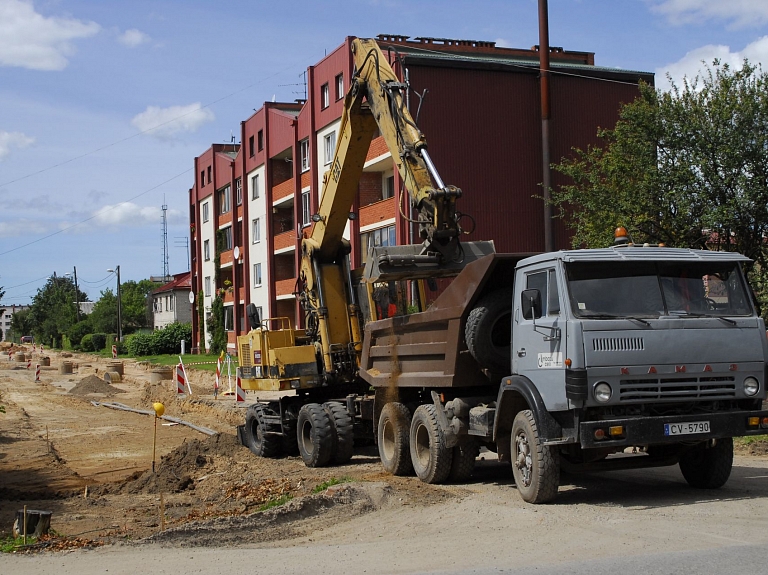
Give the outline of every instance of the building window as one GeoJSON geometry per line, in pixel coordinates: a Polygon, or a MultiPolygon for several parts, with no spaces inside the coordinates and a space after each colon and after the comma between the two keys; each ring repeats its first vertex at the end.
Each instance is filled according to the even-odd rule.
{"type": "Polygon", "coordinates": [[[254,200],[260,198],[260,183],[259,174],[252,176],[251,181],[252,199],[254,200]]]}
{"type": "Polygon", "coordinates": [[[257,136],[257,145],[258,151],[262,151],[264,147],[264,144],[263,129],[258,131],[257,136]]]}
{"type": "Polygon", "coordinates": [[[362,262],[364,264],[367,260],[368,252],[370,247],[391,246],[396,245],[395,225],[392,225],[361,234],[362,262]]]}
{"type": "Polygon", "coordinates": [[[394,190],[395,186],[394,181],[394,176],[386,177],[385,184],[382,190],[382,199],[386,199],[394,197],[394,190]]]}
{"type": "Polygon", "coordinates": [[[232,226],[228,226],[221,229],[222,233],[222,237],[223,245],[220,247],[222,251],[232,250],[233,248],[232,226]]]}
{"type": "Polygon", "coordinates": [[[329,86],[327,82],[321,86],[321,108],[324,109],[328,107],[330,102],[329,91],[329,86]]]}
{"type": "Polygon", "coordinates": [[[302,193],[302,223],[304,227],[309,226],[311,222],[310,205],[310,192],[309,190],[302,193]]]}
{"type": "Polygon", "coordinates": [[[264,318],[263,313],[262,306],[257,306],[256,309],[259,320],[262,321],[264,318]]]}
{"type": "Polygon", "coordinates": [[[326,165],[330,164],[333,160],[336,144],[336,132],[332,132],[324,137],[324,164],[326,165]]]}
{"type": "Polygon", "coordinates": [[[175,299],[173,295],[170,295],[169,298],[168,302],[169,304],[169,311],[174,311],[174,301],[175,299]]]}
{"type": "Polygon", "coordinates": [[[210,244],[209,240],[205,240],[204,243],[204,249],[203,247],[204,255],[204,260],[206,261],[210,261],[210,244]]]}
{"type": "Polygon", "coordinates": [[[202,170],[200,173],[200,183],[201,187],[204,187],[205,185],[205,170],[202,170]]]}
{"type": "Polygon", "coordinates": [[[253,266],[253,286],[258,287],[262,285],[261,263],[255,263],[253,266]]]}
{"type": "Polygon", "coordinates": [[[212,183],[212,168],[213,167],[209,166],[207,168],[207,181],[209,184],[212,183]]]}
{"type": "Polygon", "coordinates": [[[229,212],[231,208],[230,201],[230,194],[231,188],[229,184],[226,187],[219,191],[219,196],[220,214],[225,214],[229,212]]]}
{"type": "Polygon", "coordinates": [[[336,94],[336,100],[340,100],[344,95],[344,85],[343,74],[338,74],[335,79],[336,94]]]}
{"type": "Polygon", "coordinates": [[[238,177],[235,181],[236,195],[236,205],[239,205],[238,206],[242,204],[242,179],[238,177]]]}
{"type": "Polygon", "coordinates": [[[305,139],[300,142],[301,171],[304,172],[310,170],[310,159],[309,140],[305,139]]]}
{"type": "Polygon", "coordinates": [[[202,221],[204,222],[208,222],[209,220],[209,203],[205,202],[202,207],[202,221]]]}
{"type": "Polygon", "coordinates": [[[254,136],[250,136],[249,139],[249,157],[254,157],[255,153],[254,144],[254,136]]]}
{"type": "Polygon", "coordinates": [[[225,331],[233,331],[234,327],[234,321],[233,306],[225,306],[224,309],[224,325],[225,331]]]}
{"type": "Polygon", "coordinates": [[[211,294],[211,277],[207,275],[204,279],[204,296],[210,296],[211,294]]]}
{"type": "Polygon", "coordinates": [[[259,218],[255,218],[252,222],[252,243],[260,243],[260,222],[259,218]]]}

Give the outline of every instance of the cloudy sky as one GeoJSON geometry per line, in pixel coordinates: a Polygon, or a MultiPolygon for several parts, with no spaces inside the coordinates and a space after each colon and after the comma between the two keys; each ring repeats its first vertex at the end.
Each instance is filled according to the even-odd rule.
{"type": "MultiPolygon", "coordinates": [[[[120,265],[123,282],[162,274],[162,204],[167,205],[170,272],[175,274],[188,268],[185,248],[187,192],[193,182],[193,159],[215,142],[229,142],[231,133],[239,134],[239,124],[266,100],[291,101],[303,95],[301,73],[352,34],[365,37],[384,33],[497,41],[501,45],[526,48],[538,43],[536,0],[373,0],[277,3],[258,0],[218,2],[187,0],[0,0],[0,286],[5,287],[4,305],[27,303],[50,275],[77,271],[80,287],[94,299],[116,279],[105,270],[120,265]]],[[[716,58],[738,65],[744,57],[768,64],[768,2],[761,0],[550,0],[550,42],[569,50],[595,51],[596,64],[657,73],[658,86],[667,87],[666,72],[678,79],[695,75],[701,61],[716,58]]]]}

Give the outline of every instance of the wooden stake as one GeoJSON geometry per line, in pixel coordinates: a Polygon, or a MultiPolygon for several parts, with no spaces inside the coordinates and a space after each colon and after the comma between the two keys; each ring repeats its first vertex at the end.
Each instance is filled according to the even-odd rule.
{"type": "Polygon", "coordinates": [[[157,416],[155,416],[154,421],[153,445],[152,466],[152,471],[154,474],[155,470],[155,465],[156,445],[157,423],[157,416]]]}
{"type": "Polygon", "coordinates": [[[24,512],[23,525],[23,545],[26,546],[27,540],[26,541],[27,533],[27,505],[24,505],[23,512],[24,512]]]}
{"type": "Polygon", "coordinates": [[[161,518],[160,516],[161,522],[161,531],[164,531],[165,527],[165,512],[164,495],[162,492],[160,495],[160,504],[161,518]]]}
{"type": "Polygon", "coordinates": [[[49,439],[49,434],[48,427],[46,424],[46,440],[48,452],[50,455],[51,451],[51,447],[49,439]]]}

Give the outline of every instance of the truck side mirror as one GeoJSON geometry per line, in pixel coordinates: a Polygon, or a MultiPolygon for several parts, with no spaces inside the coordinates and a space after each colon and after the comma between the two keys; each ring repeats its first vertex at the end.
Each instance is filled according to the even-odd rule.
{"type": "Polygon", "coordinates": [[[522,291],[521,298],[522,315],[524,319],[531,320],[539,318],[542,316],[541,292],[537,289],[527,289],[522,291]]]}
{"type": "Polygon", "coordinates": [[[252,329],[256,329],[261,327],[261,319],[260,319],[257,307],[252,303],[246,307],[246,314],[249,320],[250,328],[252,329]]]}

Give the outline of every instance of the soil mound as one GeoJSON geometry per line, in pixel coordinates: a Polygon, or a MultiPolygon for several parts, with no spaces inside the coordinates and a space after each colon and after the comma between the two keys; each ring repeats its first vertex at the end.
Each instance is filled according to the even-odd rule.
{"type": "Polygon", "coordinates": [[[233,457],[237,451],[243,449],[233,434],[220,433],[203,439],[193,439],[184,443],[166,456],[162,457],[156,468],[155,474],[150,470],[143,472],[137,472],[128,478],[121,484],[105,488],[105,492],[114,492],[126,494],[165,493],[181,492],[187,489],[194,489],[194,482],[196,477],[204,472],[203,468],[212,465],[214,455],[218,457],[233,457]]]}
{"type": "Polygon", "coordinates": [[[69,392],[71,394],[83,396],[91,394],[101,394],[106,396],[110,396],[119,393],[125,393],[124,390],[114,387],[97,376],[92,374],[84,378],[72,388],[69,392]]]}
{"type": "Polygon", "coordinates": [[[157,383],[148,383],[145,385],[141,400],[143,404],[159,402],[169,405],[177,399],[178,395],[176,392],[175,382],[171,381],[164,381],[157,383]]]}

